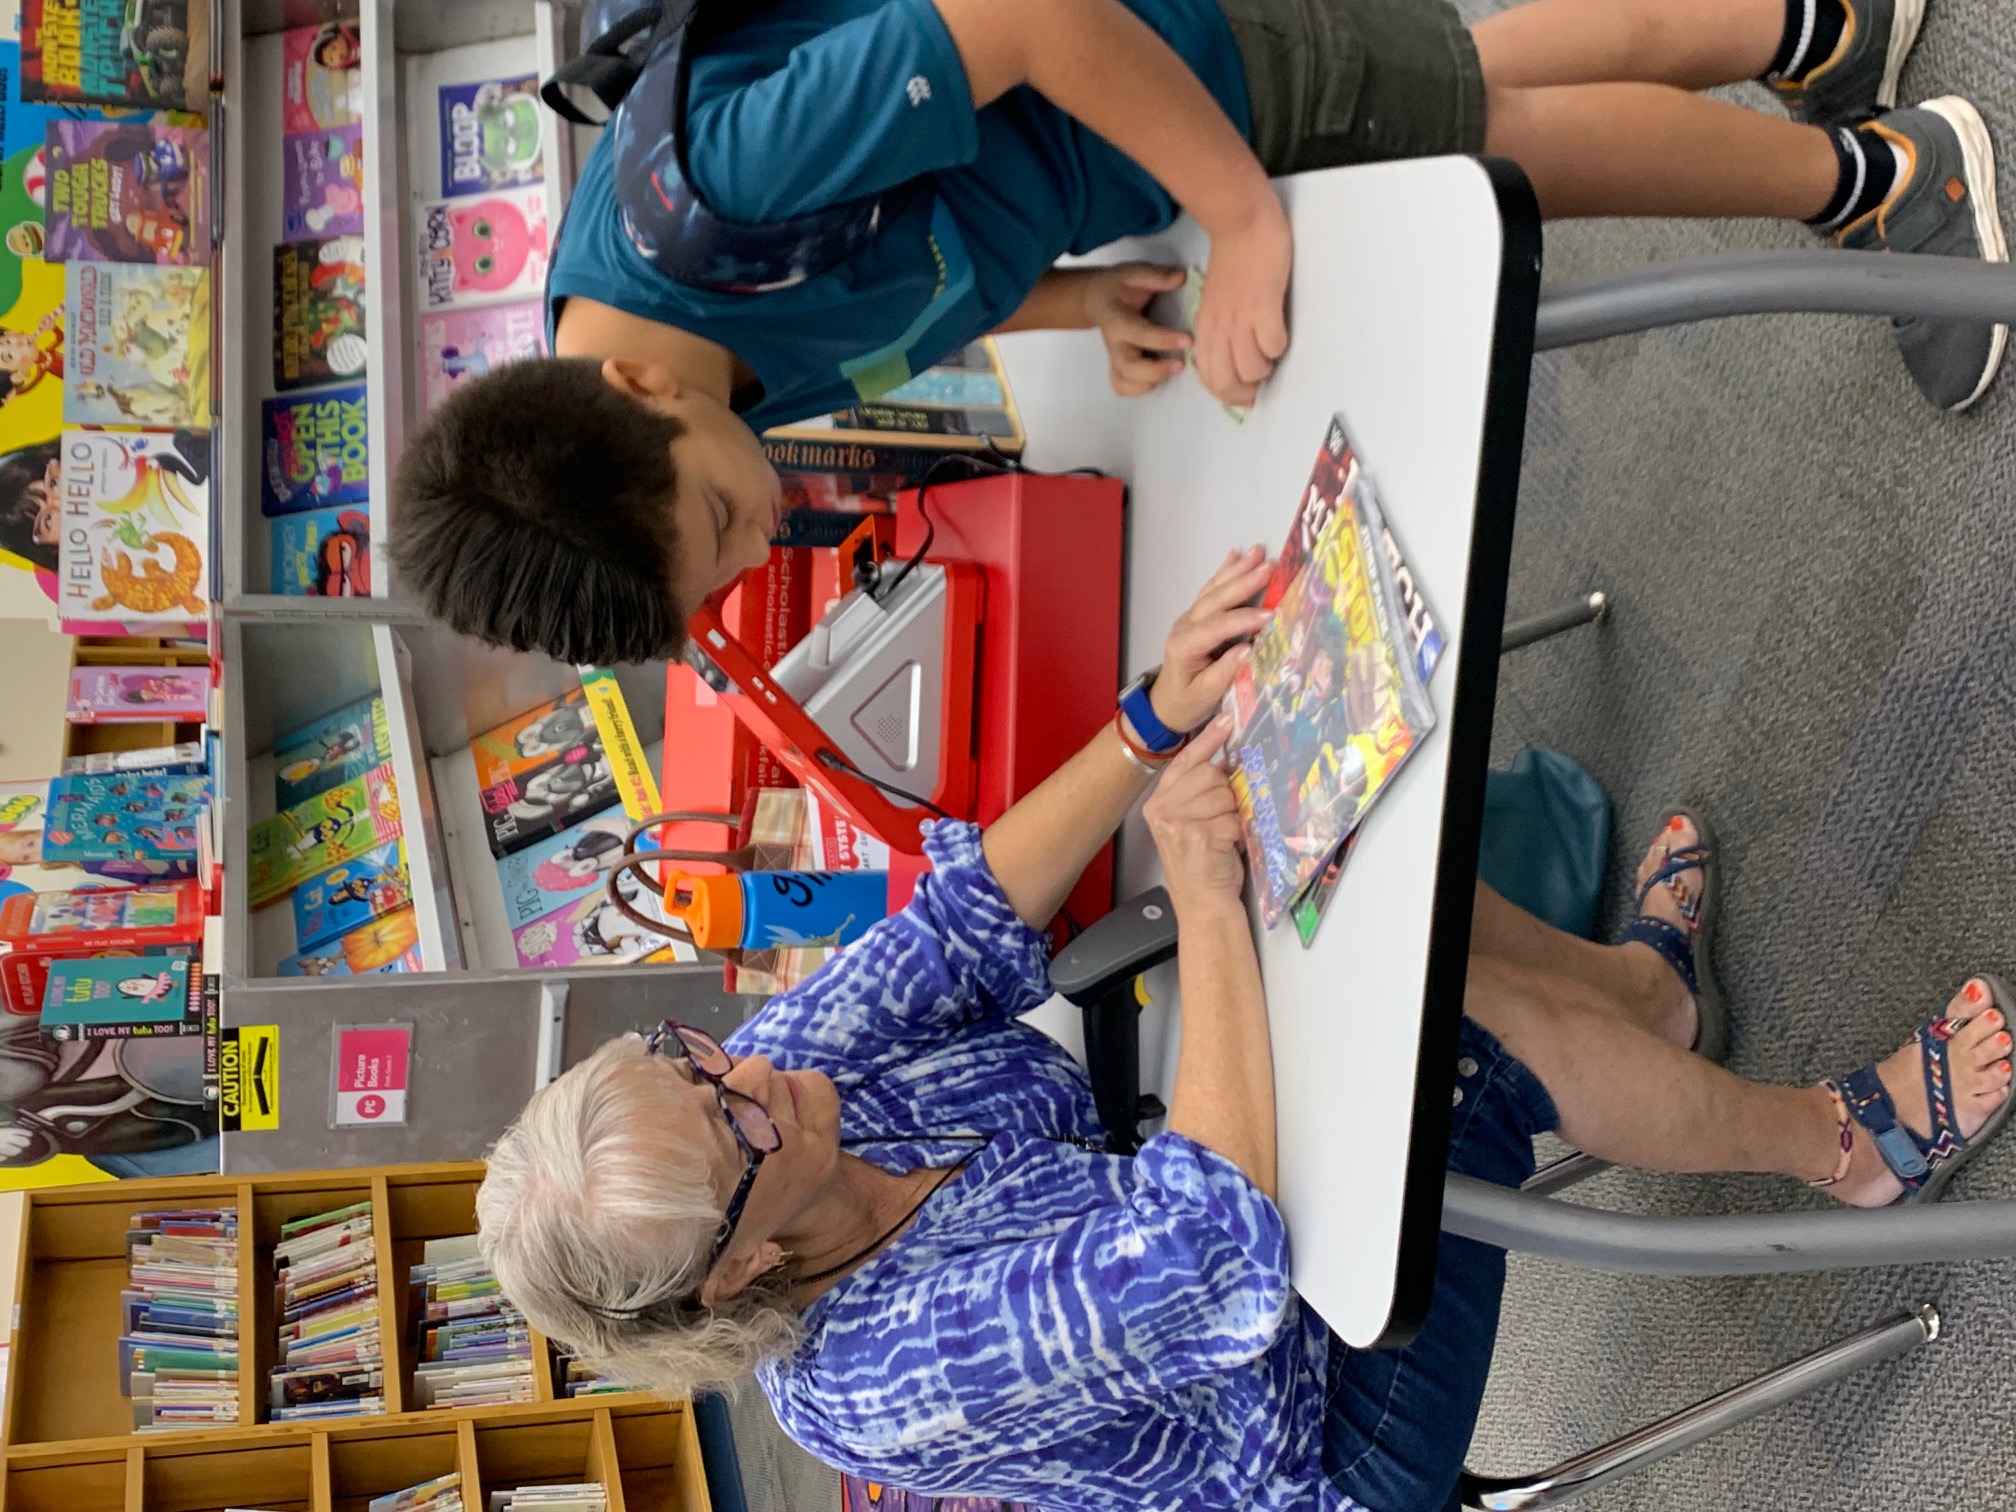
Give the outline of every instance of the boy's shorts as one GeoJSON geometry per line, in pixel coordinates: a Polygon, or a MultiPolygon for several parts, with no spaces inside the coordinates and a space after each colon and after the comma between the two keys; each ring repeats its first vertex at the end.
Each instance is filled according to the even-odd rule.
{"type": "Polygon", "coordinates": [[[1253,149],[1270,174],[1280,175],[1368,161],[1482,152],[1485,127],[1485,91],[1477,52],[1466,27],[1445,0],[1220,0],[1239,48],[1250,99],[1253,149]]]}

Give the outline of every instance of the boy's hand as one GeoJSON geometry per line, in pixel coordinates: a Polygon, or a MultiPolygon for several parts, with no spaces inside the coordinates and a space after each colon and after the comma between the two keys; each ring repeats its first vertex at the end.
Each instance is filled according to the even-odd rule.
{"type": "Polygon", "coordinates": [[[1086,316],[1099,332],[1108,353],[1111,385],[1116,394],[1129,398],[1146,394],[1183,370],[1182,352],[1190,346],[1191,339],[1180,331],[1162,327],[1146,317],[1145,308],[1157,295],[1179,289],[1185,281],[1184,270],[1140,262],[1132,262],[1099,269],[1086,279],[1083,293],[1086,316]]]}
{"type": "Polygon", "coordinates": [[[1214,232],[1196,324],[1196,364],[1200,381],[1222,405],[1251,406],[1258,387],[1285,352],[1288,342],[1284,305],[1294,252],[1287,216],[1270,187],[1252,218],[1233,229],[1214,232]]]}
{"type": "Polygon", "coordinates": [[[1251,607],[1273,568],[1263,548],[1256,547],[1229,555],[1170,631],[1161,668],[1149,696],[1156,715],[1170,730],[1189,731],[1198,728],[1217,710],[1239,670],[1251,656],[1247,642],[1272,618],[1269,610],[1251,607]]]}

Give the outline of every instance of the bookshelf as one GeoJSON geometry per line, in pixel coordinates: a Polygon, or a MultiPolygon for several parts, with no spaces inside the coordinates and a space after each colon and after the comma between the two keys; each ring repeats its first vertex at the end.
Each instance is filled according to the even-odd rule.
{"type": "Polygon", "coordinates": [[[472,1232],[480,1163],[461,1162],[268,1175],[243,1179],[195,1177],[36,1190],[27,1195],[13,1323],[11,1380],[0,1428],[0,1512],[217,1512],[242,1505],[280,1512],[361,1512],[370,1498],[459,1468],[469,1507],[486,1506],[489,1490],[545,1482],[598,1482],[608,1489],[611,1512],[708,1512],[710,1505],[690,1407],[636,1392],[556,1400],[543,1370],[538,1401],[499,1407],[409,1411],[414,1353],[402,1344],[395,1371],[388,1349],[387,1413],[374,1417],[300,1423],[263,1421],[264,1376],[272,1361],[271,1248],[282,1221],[369,1197],[376,1202],[381,1235],[379,1306],[386,1339],[403,1339],[407,1271],[427,1239],[472,1232]],[[151,1207],[203,1204],[237,1205],[244,1347],[239,1426],[133,1434],[117,1371],[118,1297],[126,1271],[124,1232],[129,1213],[151,1207]]]}

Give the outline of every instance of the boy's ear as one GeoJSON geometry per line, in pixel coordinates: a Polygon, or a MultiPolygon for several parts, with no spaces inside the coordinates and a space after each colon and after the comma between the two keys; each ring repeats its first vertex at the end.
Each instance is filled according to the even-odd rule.
{"type": "Polygon", "coordinates": [[[621,357],[608,357],[602,364],[601,371],[604,381],[617,390],[654,407],[679,397],[680,386],[677,378],[670,369],[662,364],[621,357]]]}

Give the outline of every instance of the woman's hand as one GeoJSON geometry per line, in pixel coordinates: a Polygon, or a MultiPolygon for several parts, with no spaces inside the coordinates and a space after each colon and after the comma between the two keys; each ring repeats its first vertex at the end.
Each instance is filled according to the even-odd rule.
{"type": "Polygon", "coordinates": [[[1110,382],[1115,393],[1127,398],[1146,394],[1183,370],[1183,352],[1192,344],[1189,335],[1159,325],[1145,316],[1146,306],[1159,294],[1182,288],[1186,275],[1183,269],[1133,261],[1094,271],[1086,278],[1083,294],[1085,315],[1099,333],[1109,356],[1110,382]]]}
{"type": "Polygon", "coordinates": [[[1245,876],[1242,827],[1231,783],[1215,761],[1230,735],[1230,717],[1221,713],[1189,746],[1170,761],[1142,811],[1163,864],[1165,884],[1179,917],[1193,919],[1201,913],[1229,908],[1244,913],[1240,900],[1245,876]]]}
{"type": "Polygon", "coordinates": [[[1250,217],[1234,230],[1212,232],[1210,257],[1196,320],[1196,358],[1199,380],[1220,403],[1237,407],[1251,406],[1259,385],[1286,351],[1289,339],[1285,316],[1285,301],[1293,257],[1292,233],[1284,211],[1270,186],[1250,217]]]}
{"type": "Polygon", "coordinates": [[[1246,643],[1266,624],[1273,611],[1248,606],[1265,585],[1272,566],[1263,548],[1255,547],[1229,556],[1172,628],[1166,642],[1163,662],[1149,696],[1157,718],[1171,731],[1196,730],[1217,710],[1238,672],[1251,655],[1246,643]]]}

